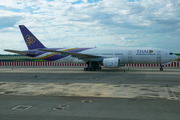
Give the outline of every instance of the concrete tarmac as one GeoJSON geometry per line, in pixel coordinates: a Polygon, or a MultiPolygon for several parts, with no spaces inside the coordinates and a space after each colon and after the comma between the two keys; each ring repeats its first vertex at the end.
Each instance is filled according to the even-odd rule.
{"type": "Polygon", "coordinates": [[[159,71],[159,68],[136,68],[130,67],[130,69],[124,67],[117,69],[104,69],[100,71],[81,71],[84,69],[80,67],[14,67],[13,69],[9,67],[0,67],[0,119],[3,120],[20,119],[35,120],[43,119],[47,120],[51,119],[76,120],[82,119],[93,120],[109,119],[116,120],[153,120],[151,119],[160,120],[180,120],[180,115],[180,69],[166,68],[162,71],[159,71]]]}
{"type": "Polygon", "coordinates": [[[180,110],[180,101],[164,100],[155,100],[137,99],[133,99],[99,98],[94,98],[72,97],[63,97],[41,96],[13,96],[9,95],[5,96],[0,94],[0,119],[3,120],[41,120],[39,119],[46,120],[102,120],[179,120],[180,116],[179,112],[180,110]],[[66,106],[61,108],[58,106],[66,106]]]}

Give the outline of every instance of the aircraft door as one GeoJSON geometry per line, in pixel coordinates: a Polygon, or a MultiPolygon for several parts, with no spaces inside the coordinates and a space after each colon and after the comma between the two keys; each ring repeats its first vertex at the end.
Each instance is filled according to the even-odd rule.
{"type": "Polygon", "coordinates": [[[161,63],[161,51],[157,51],[157,63],[161,63]]]}
{"type": "Polygon", "coordinates": [[[128,63],[132,63],[132,51],[128,51],[128,63]]]}
{"type": "Polygon", "coordinates": [[[161,63],[161,57],[157,57],[157,63],[161,63]]]}

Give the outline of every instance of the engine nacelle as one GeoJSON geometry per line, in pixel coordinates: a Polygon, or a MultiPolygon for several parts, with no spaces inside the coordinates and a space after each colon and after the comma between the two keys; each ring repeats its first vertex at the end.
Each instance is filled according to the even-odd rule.
{"type": "Polygon", "coordinates": [[[113,68],[118,68],[120,65],[120,59],[118,58],[107,58],[103,59],[103,63],[102,61],[104,67],[113,68]]]}

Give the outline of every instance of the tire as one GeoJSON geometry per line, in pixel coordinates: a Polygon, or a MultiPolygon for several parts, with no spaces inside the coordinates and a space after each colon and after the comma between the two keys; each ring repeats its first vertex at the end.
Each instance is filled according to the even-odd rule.
{"type": "Polygon", "coordinates": [[[92,71],[96,71],[96,69],[94,68],[92,68],[92,71]]]}
{"type": "Polygon", "coordinates": [[[160,71],[163,71],[163,68],[160,68],[160,71]]]}
{"type": "Polygon", "coordinates": [[[92,68],[88,68],[88,71],[92,71],[92,68]]]}

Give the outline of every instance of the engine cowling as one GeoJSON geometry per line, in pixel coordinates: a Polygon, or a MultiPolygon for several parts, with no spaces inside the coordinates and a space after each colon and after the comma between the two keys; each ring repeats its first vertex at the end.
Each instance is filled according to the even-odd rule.
{"type": "Polygon", "coordinates": [[[103,63],[102,61],[104,67],[111,68],[118,68],[120,65],[120,59],[118,58],[107,58],[103,59],[103,63]]]}

